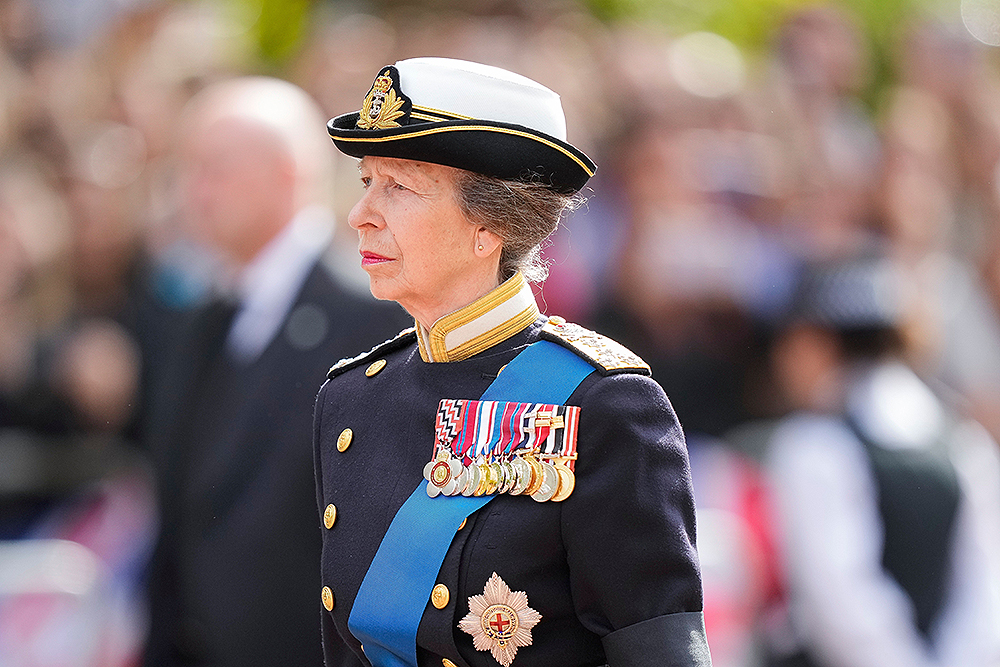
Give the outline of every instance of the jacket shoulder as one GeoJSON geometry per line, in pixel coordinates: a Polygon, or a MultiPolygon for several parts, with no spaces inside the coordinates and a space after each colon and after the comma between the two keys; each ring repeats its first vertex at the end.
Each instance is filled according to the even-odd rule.
{"type": "Polygon", "coordinates": [[[550,317],[541,330],[541,338],[560,344],[584,358],[598,369],[602,375],[610,375],[622,373],[634,373],[649,376],[651,372],[649,365],[629,349],[610,338],[576,324],[567,322],[561,317],[550,317]]]}
{"type": "Polygon", "coordinates": [[[328,372],[327,377],[331,379],[345,372],[362,364],[371,357],[388,353],[407,346],[416,341],[415,327],[410,327],[401,331],[394,337],[375,346],[370,350],[354,357],[342,359],[332,366],[328,372]]]}

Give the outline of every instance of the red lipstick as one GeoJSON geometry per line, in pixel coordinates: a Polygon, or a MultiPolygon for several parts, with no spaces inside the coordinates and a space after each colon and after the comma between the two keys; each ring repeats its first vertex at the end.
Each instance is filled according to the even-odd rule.
{"type": "Polygon", "coordinates": [[[369,266],[386,262],[393,261],[389,258],[369,251],[361,251],[361,258],[362,256],[361,265],[364,266],[369,266]]]}

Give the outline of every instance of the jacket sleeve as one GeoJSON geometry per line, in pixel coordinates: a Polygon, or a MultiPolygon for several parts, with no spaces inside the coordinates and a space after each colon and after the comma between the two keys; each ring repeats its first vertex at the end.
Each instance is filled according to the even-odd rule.
{"type": "Polygon", "coordinates": [[[631,373],[603,377],[582,390],[575,491],[562,505],[562,527],[577,614],[584,626],[601,637],[610,667],[641,667],[653,665],[708,667],[711,663],[704,631],[701,581],[695,546],[695,515],[689,463],[682,429],[662,388],[650,378],[631,373]]]}

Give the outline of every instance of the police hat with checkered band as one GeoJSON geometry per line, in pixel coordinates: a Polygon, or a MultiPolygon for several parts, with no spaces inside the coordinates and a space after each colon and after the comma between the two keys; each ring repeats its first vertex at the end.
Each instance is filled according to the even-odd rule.
{"type": "Polygon", "coordinates": [[[503,179],[537,181],[564,193],[578,192],[597,169],[592,159],[566,141],[566,123],[559,96],[551,90],[527,78],[499,68],[466,61],[443,58],[413,58],[381,68],[359,111],[338,116],[328,123],[328,131],[336,146],[343,152],[354,157],[373,156],[403,158],[445,165],[503,179]]]}

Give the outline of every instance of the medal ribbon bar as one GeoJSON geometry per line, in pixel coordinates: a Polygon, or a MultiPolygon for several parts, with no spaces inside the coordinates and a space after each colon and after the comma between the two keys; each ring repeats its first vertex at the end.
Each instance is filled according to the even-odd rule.
{"type": "Polygon", "coordinates": [[[564,500],[573,492],[577,435],[580,407],[554,404],[482,400],[442,399],[436,414],[434,447],[431,461],[423,469],[427,493],[432,498],[441,495],[479,496],[497,494],[528,495],[538,502],[564,500]]]}
{"type": "Polygon", "coordinates": [[[576,439],[580,410],[578,406],[454,399],[442,399],[436,417],[435,440],[432,458],[436,459],[441,452],[449,452],[467,466],[480,457],[496,461],[512,458],[516,452],[530,452],[545,458],[565,459],[572,470],[576,452],[576,439]]]}

